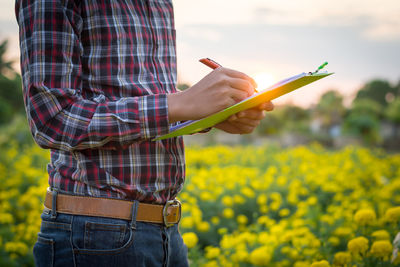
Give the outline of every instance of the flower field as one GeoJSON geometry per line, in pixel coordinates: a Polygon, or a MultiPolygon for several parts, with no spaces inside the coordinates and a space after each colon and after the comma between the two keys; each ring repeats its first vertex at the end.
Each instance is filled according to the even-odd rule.
{"type": "MultiPolygon", "coordinates": [[[[188,247],[191,266],[396,266],[400,256],[391,263],[392,253],[398,247],[392,243],[399,231],[400,209],[400,155],[372,149],[349,147],[338,151],[326,150],[318,145],[284,148],[274,146],[212,147],[190,147],[186,149],[187,177],[184,189],[179,198],[183,204],[183,216],[180,227],[184,240],[188,247]]],[[[41,203],[47,184],[46,163],[49,157],[48,152],[35,146],[18,150],[16,144],[10,143],[0,155],[0,216],[0,266],[33,266],[31,250],[40,226],[41,203]]]]}

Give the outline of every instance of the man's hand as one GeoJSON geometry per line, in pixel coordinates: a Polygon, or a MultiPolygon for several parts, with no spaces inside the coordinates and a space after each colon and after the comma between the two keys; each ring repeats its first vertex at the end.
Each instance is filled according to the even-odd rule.
{"type": "Polygon", "coordinates": [[[262,104],[257,107],[251,109],[245,110],[233,115],[226,120],[216,125],[215,127],[228,133],[235,134],[248,134],[254,131],[254,129],[258,126],[260,122],[265,116],[265,111],[271,111],[275,108],[271,101],[262,104]]]}
{"type": "MultiPolygon", "coordinates": [[[[167,95],[168,105],[168,110],[169,122],[172,123],[178,121],[200,119],[224,109],[252,95],[256,86],[254,80],[245,74],[240,72],[222,67],[219,67],[206,76],[196,84],[184,91],[167,95]]],[[[252,117],[256,116],[254,113],[249,116],[252,117]]],[[[246,121],[241,119],[240,121],[246,121]]]]}

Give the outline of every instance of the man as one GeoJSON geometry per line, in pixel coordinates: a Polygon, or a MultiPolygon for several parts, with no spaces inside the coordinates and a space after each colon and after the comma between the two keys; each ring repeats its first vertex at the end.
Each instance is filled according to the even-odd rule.
{"type": "MultiPolygon", "coordinates": [[[[182,92],[176,91],[175,35],[172,4],[170,0],[142,0],[120,1],[94,0],[16,0],[16,15],[20,30],[21,66],[23,78],[24,97],[29,124],[35,140],[40,146],[51,150],[51,161],[48,166],[50,189],[46,196],[41,228],[34,250],[35,263],[40,266],[187,266],[187,250],[178,231],[180,204],[174,200],[183,187],[185,175],[184,151],[182,137],[153,142],[154,137],[167,133],[171,124],[184,120],[201,118],[234,104],[253,93],[255,84],[251,78],[240,72],[224,68],[217,68],[192,87],[182,92]]],[[[266,103],[257,108],[241,112],[215,127],[227,132],[239,134],[252,132],[264,115],[262,110],[272,110],[272,103],[266,103]]]]}

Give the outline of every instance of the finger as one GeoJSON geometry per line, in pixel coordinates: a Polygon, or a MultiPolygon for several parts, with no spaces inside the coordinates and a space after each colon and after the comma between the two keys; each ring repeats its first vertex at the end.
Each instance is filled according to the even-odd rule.
{"type": "Polygon", "coordinates": [[[257,125],[251,125],[244,123],[239,123],[236,121],[231,124],[238,130],[238,133],[243,134],[247,134],[253,132],[257,125]]]}
{"type": "Polygon", "coordinates": [[[256,127],[260,124],[260,120],[256,120],[245,118],[239,118],[236,120],[231,122],[235,125],[238,126],[238,127],[243,125],[247,126],[256,127]]]}
{"type": "Polygon", "coordinates": [[[259,107],[260,110],[272,111],[274,109],[274,105],[271,101],[267,101],[269,102],[262,103],[259,107]]]}
{"type": "Polygon", "coordinates": [[[250,96],[255,92],[254,89],[255,88],[254,85],[247,80],[236,78],[229,78],[228,82],[231,87],[233,88],[247,92],[247,95],[250,96]]]}
{"type": "Polygon", "coordinates": [[[254,79],[242,72],[231,69],[226,68],[222,67],[215,70],[218,70],[233,78],[237,78],[246,80],[250,82],[253,86],[255,89],[257,86],[257,84],[254,79]]]}
{"type": "Polygon", "coordinates": [[[227,120],[230,122],[232,122],[238,119],[237,115],[235,114],[234,114],[230,116],[227,120]]]}
{"type": "Polygon", "coordinates": [[[215,127],[228,133],[234,134],[238,134],[241,133],[239,129],[232,123],[227,121],[225,121],[216,125],[215,127]]]}
{"type": "Polygon", "coordinates": [[[265,116],[264,112],[262,110],[254,109],[249,109],[240,112],[236,114],[238,118],[244,118],[256,120],[260,120],[264,118],[265,116]]]}
{"type": "Polygon", "coordinates": [[[232,98],[238,102],[244,100],[248,96],[247,92],[235,89],[232,89],[230,93],[232,98]]]}

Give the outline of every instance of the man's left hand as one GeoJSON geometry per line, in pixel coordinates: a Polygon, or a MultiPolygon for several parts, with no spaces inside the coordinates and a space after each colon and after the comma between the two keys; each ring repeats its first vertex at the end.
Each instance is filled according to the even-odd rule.
{"type": "Polygon", "coordinates": [[[253,132],[255,128],[259,125],[261,120],[265,117],[265,111],[273,111],[274,107],[273,103],[269,101],[262,104],[254,108],[238,112],[238,113],[231,116],[226,120],[216,125],[215,124],[215,128],[222,130],[228,133],[235,134],[248,134],[253,132]]]}

